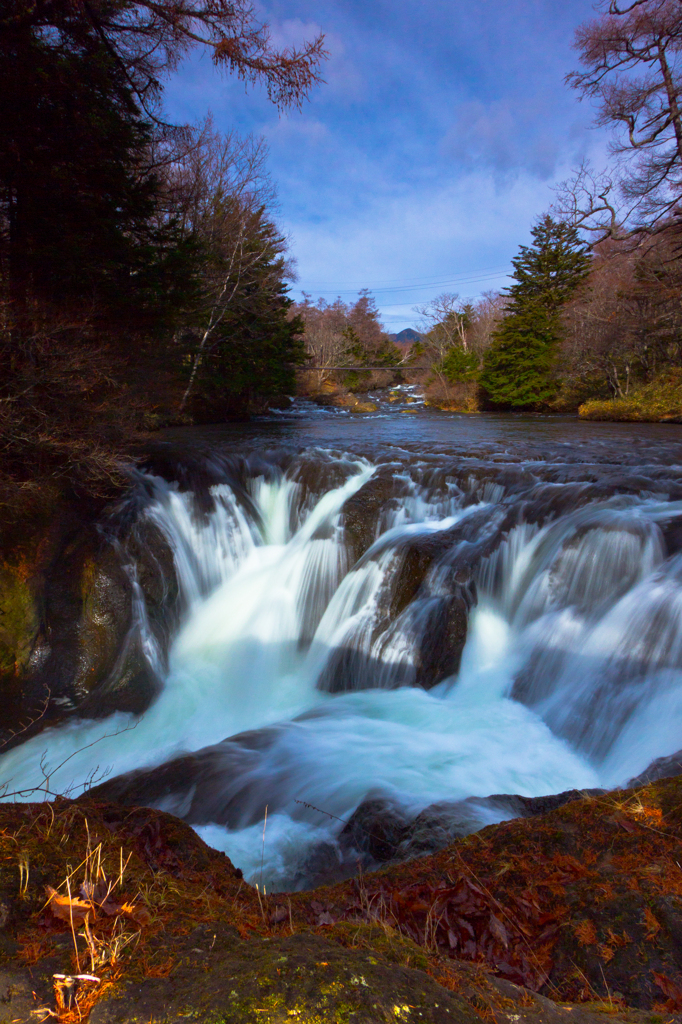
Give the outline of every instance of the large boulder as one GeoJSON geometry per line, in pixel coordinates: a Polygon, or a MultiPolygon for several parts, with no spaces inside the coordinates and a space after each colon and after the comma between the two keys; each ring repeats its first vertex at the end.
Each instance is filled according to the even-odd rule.
{"type": "Polygon", "coordinates": [[[639,787],[663,779],[676,777],[682,775],[682,749],[670,755],[655,759],[644,771],[635,777],[629,780],[627,784],[628,788],[639,787]]]}
{"type": "Polygon", "coordinates": [[[119,508],[85,508],[82,513],[57,507],[52,524],[39,524],[22,545],[8,549],[0,567],[0,679],[6,710],[0,740],[6,747],[71,714],[87,717],[103,717],[117,710],[139,714],[149,706],[159,689],[157,672],[144,651],[143,639],[151,639],[158,649],[160,666],[177,617],[178,591],[172,552],[158,529],[136,515],[129,519],[119,508]]]}

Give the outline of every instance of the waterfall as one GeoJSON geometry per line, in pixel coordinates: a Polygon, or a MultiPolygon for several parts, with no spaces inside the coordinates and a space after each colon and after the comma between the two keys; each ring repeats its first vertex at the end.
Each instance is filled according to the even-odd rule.
{"type": "MultiPolygon", "coordinates": [[[[263,473],[255,469],[243,494],[228,482],[213,483],[203,498],[157,476],[145,480],[152,497],[143,514],[164,534],[173,552],[183,608],[160,695],[142,717],[116,714],[101,722],[76,719],[46,730],[0,757],[0,782],[11,791],[38,787],[75,795],[91,784],[143,770],[144,799],[188,819],[209,842],[223,848],[251,879],[261,875],[263,810],[269,810],[263,872],[269,886],[288,885],[320,842],[335,844],[342,824],[368,794],[382,794],[413,816],[432,803],[507,793],[529,796],[624,782],[652,760],[682,747],[682,556],[668,550],[664,530],[682,514],[682,503],[651,492],[592,496],[586,483],[538,482],[538,472],[437,472],[417,459],[377,464],[355,455],[311,450],[263,473]],[[348,535],[348,509],[367,497],[367,539],[358,555],[348,535]],[[162,793],[154,789],[154,767],[172,762],[180,767],[162,793]],[[192,773],[182,775],[183,756],[195,752],[192,773]]],[[[138,587],[136,628],[145,636],[146,620],[138,587]]],[[[144,648],[161,668],[152,641],[144,648]]]]}

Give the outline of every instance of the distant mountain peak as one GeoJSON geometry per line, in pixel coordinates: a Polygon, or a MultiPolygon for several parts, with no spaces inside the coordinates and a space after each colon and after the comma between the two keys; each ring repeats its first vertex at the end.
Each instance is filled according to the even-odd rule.
{"type": "Polygon", "coordinates": [[[394,344],[401,345],[415,344],[414,343],[421,340],[422,335],[413,329],[411,328],[406,328],[396,334],[390,334],[389,337],[394,344]]]}

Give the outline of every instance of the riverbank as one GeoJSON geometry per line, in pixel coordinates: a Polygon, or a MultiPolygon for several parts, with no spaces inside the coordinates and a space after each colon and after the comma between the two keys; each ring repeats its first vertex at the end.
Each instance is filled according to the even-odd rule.
{"type": "Polygon", "coordinates": [[[554,1022],[569,1018],[587,1024],[608,1018],[653,1024],[675,1020],[682,1009],[682,967],[678,946],[682,925],[682,873],[677,862],[682,830],[682,781],[676,777],[635,789],[574,801],[542,817],[493,825],[432,855],[331,887],[300,893],[264,893],[246,884],[225,855],[207,847],[187,825],[162,812],[98,803],[91,798],[47,804],[0,805],[0,975],[4,1019],[25,1022],[50,1016],[65,1023],[128,1024],[142,1019],[166,1024],[184,1017],[200,1022],[279,1024],[291,1018],[308,1022],[447,1021],[554,1022]]]}
{"type": "Polygon", "coordinates": [[[408,366],[376,371],[337,371],[322,379],[317,371],[301,370],[297,373],[297,396],[312,400],[321,407],[345,409],[352,413],[366,413],[378,411],[382,400],[394,404],[420,404],[423,408],[452,413],[474,413],[482,411],[483,407],[479,387],[473,382],[463,382],[451,384],[434,376],[430,371],[408,366]]]}
{"type": "MultiPolygon", "coordinates": [[[[420,395],[422,408],[449,413],[483,413],[490,410],[480,387],[471,381],[450,385],[423,373],[408,370],[367,373],[363,376],[338,373],[320,383],[309,370],[299,376],[297,395],[310,399],[322,407],[343,409],[353,413],[370,413],[379,411],[383,401],[395,402],[404,400],[403,392],[408,388],[413,396],[420,395]]],[[[621,422],[682,423],[682,370],[673,370],[659,376],[649,384],[633,388],[626,397],[611,399],[590,399],[579,405],[562,400],[558,409],[550,406],[547,412],[562,415],[575,415],[582,420],[621,422]]]]}
{"type": "Polygon", "coordinates": [[[682,370],[672,370],[659,376],[649,384],[632,389],[631,393],[626,397],[607,400],[594,400],[586,402],[580,406],[578,413],[581,419],[592,420],[606,420],[628,422],[682,422],[682,370]]]}

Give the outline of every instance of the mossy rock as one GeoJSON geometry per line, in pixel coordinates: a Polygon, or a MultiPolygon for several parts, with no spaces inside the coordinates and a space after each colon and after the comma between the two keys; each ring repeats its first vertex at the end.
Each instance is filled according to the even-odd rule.
{"type": "Polygon", "coordinates": [[[345,948],[318,935],[300,934],[281,939],[241,941],[227,929],[202,928],[193,934],[194,947],[169,977],[119,985],[93,1009],[89,1024],[131,1024],[138,1021],[171,1024],[179,1019],[214,1024],[277,1024],[294,1021],[309,1024],[372,1024],[404,1022],[479,1024],[479,1018],[461,997],[447,991],[424,972],[383,960],[375,951],[345,948]]]}
{"type": "Polygon", "coordinates": [[[370,401],[361,401],[359,400],[349,406],[349,410],[351,413],[362,414],[376,412],[378,408],[376,404],[370,401]]]}
{"type": "Polygon", "coordinates": [[[25,671],[28,665],[38,629],[38,617],[34,598],[29,581],[28,569],[23,563],[13,564],[6,562],[0,565],[0,675],[17,675],[25,671]]]}

